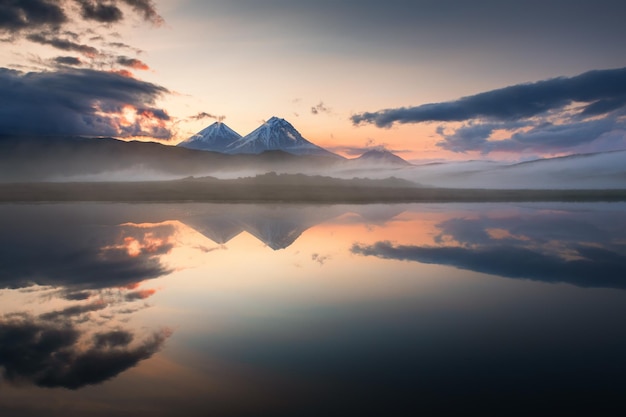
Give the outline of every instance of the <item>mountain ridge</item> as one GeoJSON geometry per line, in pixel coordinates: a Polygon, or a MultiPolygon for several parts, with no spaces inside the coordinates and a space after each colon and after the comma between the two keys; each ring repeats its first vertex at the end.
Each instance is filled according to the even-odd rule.
{"type": "Polygon", "coordinates": [[[268,151],[278,150],[296,155],[309,155],[332,156],[339,158],[343,158],[305,139],[295,127],[285,119],[273,116],[247,135],[242,136],[221,122],[215,122],[176,146],[230,154],[258,154],[268,151]]]}

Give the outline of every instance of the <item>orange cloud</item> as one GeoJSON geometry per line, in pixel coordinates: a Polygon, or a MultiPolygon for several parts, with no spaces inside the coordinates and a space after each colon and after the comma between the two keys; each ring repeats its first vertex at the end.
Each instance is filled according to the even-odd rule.
{"type": "Polygon", "coordinates": [[[149,70],[150,68],[147,64],[140,60],[135,58],[130,58],[123,56],[121,56],[117,58],[117,63],[123,66],[131,68],[137,70],[149,70]]]}

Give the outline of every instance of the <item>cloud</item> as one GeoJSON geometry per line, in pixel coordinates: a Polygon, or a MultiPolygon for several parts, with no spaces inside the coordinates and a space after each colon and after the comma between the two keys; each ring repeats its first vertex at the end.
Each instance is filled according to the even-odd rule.
{"type": "Polygon", "coordinates": [[[94,339],[95,345],[97,348],[110,347],[121,347],[128,346],[132,341],[134,337],[133,334],[127,331],[116,330],[111,332],[95,334],[94,339]]]}
{"type": "Polygon", "coordinates": [[[151,22],[156,25],[160,25],[164,23],[163,19],[158,13],[155,6],[153,1],[149,0],[121,0],[125,3],[132,7],[137,13],[142,14],[144,19],[151,22]]]}
{"type": "Polygon", "coordinates": [[[148,65],[142,61],[138,59],[134,58],[129,58],[125,56],[119,56],[116,61],[119,64],[123,66],[131,68],[137,70],[148,70],[150,69],[148,65]]]}
{"type": "Polygon", "coordinates": [[[110,0],[105,2],[89,0],[36,0],[20,1],[10,0],[0,3],[0,31],[16,34],[21,32],[38,31],[45,29],[58,30],[65,25],[73,24],[73,9],[77,4],[80,8],[80,16],[84,19],[110,24],[119,22],[124,19],[124,14],[120,6],[124,4],[145,20],[157,25],[163,24],[163,19],[157,12],[153,2],[149,0],[110,0]]]}
{"type": "Polygon", "coordinates": [[[626,142],[626,122],[617,117],[605,117],[605,118],[582,121],[567,121],[559,124],[546,121],[533,125],[529,123],[472,123],[453,129],[452,133],[446,133],[443,127],[438,127],[438,133],[445,139],[437,143],[438,147],[455,152],[477,151],[486,154],[493,152],[531,152],[540,154],[545,153],[557,153],[567,150],[574,151],[579,148],[588,152],[616,150],[624,149],[626,142]],[[494,141],[491,137],[495,130],[509,131],[508,137],[494,141]],[[518,131],[514,130],[524,127],[529,128],[518,131]]]}
{"type": "Polygon", "coordinates": [[[82,63],[80,59],[76,57],[68,56],[59,56],[54,58],[54,62],[58,63],[56,64],[75,66],[80,66],[82,63]]]}
{"type": "Polygon", "coordinates": [[[146,290],[141,290],[133,291],[128,293],[124,296],[125,300],[130,301],[144,300],[152,296],[156,293],[156,290],[150,289],[144,289],[146,290]]]}
{"type": "Polygon", "coordinates": [[[190,120],[194,120],[197,121],[205,119],[213,119],[219,122],[221,122],[227,117],[225,116],[221,116],[215,115],[205,112],[201,112],[197,114],[189,117],[190,120]]]}
{"type": "Polygon", "coordinates": [[[409,108],[389,109],[371,113],[364,113],[352,116],[353,124],[372,123],[380,127],[389,127],[396,123],[446,122],[454,124],[440,125],[436,132],[444,139],[436,145],[444,149],[455,152],[467,152],[474,151],[486,154],[493,152],[528,153],[542,154],[549,153],[574,152],[578,149],[603,151],[624,149],[626,141],[626,121],[623,116],[626,111],[626,68],[592,71],[570,78],[562,77],[529,84],[521,84],[486,92],[449,102],[428,104],[409,108]],[[464,122],[460,127],[457,122],[464,122]]]}
{"type": "Polygon", "coordinates": [[[106,4],[99,1],[95,3],[90,0],[78,0],[81,7],[82,17],[89,20],[92,20],[104,23],[110,23],[117,22],[123,19],[123,12],[114,4],[110,3],[106,4]]]}
{"type": "Polygon", "coordinates": [[[52,0],[30,0],[28,1],[5,1],[0,4],[0,31],[13,32],[17,32],[26,29],[39,29],[44,27],[57,28],[69,20],[64,10],[64,3],[52,0]]]}
{"type": "Polygon", "coordinates": [[[156,100],[169,92],[164,87],[112,73],[87,69],[67,69],[55,72],[36,72],[26,73],[0,68],[0,134],[78,135],[115,136],[122,137],[145,136],[167,139],[172,135],[168,127],[169,117],[165,110],[154,107],[156,100]]]}
{"type": "Polygon", "coordinates": [[[331,111],[324,103],[320,101],[320,103],[312,107],[311,108],[311,113],[315,115],[317,115],[320,113],[330,113],[331,111]]]}
{"type": "Polygon", "coordinates": [[[626,68],[590,71],[571,78],[563,77],[526,84],[520,84],[461,98],[455,101],[427,104],[414,107],[407,107],[370,112],[353,115],[351,119],[354,124],[370,123],[380,127],[389,127],[396,123],[447,122],[458,122],[476,119],[482,119],[506,121],[530,118],[554,110],[559,110],[573,103],[585,103],[580,112],[581,116],[605,114],[626,106],[626,68]]]}
{"type": "Polygon", "coordinates": [[[96,302],[91,304],[83,305],[77,305],[66,308],[62,310],[46,313],[41,315],[39,319],[54,321],[64,319],[68,319],[72,317],[81,315],[87,313],[102,310],[108,306],[102,302],[96,302]]]}
{"type": "Polygon", "coordinates": [[[332,258],[331,255],[322,255],[318,253],[313,253],[311,256],[311,260],[318,263],[322,266],[329,260],[332,258]]]}
{"type": "Polygon", "coordinates": [[[125,49],[130,50],[136,53],[137,54],[142,54],[144,51],[140,49],[127,44],[122,42],[108,42],[106,45],[110,47],[121,49],[125,49]]]}
{"type": "Polygon", "coordinates": [[[62,322],[58,324],[39,320],[33,317],[17,317],[10,319],[0,320],[0,366],[4,369],[3,376],[6,381],[15,383],[28,382],[38,386],[50,388],[60,387],[75,389],[104,382],[135,366],[141,361],[149,358],[157,352],[172,333],[167,330],[154,332],[136,344],[131,345],[134,335],[125,331],[114,331],[95,335],[89,346],[82,336],[82,332],[75,326],[62,322]]]}
{"type": "Polygon", "coordinates": [[[78,43],[57,37],[48,37],[41,34],[32,34],[27,36],[27,40],[44,45],[48,45],[60,50],[78,52],[84,55],[92,58],[99,54],[99,50],[88,45],[78,43]]]}

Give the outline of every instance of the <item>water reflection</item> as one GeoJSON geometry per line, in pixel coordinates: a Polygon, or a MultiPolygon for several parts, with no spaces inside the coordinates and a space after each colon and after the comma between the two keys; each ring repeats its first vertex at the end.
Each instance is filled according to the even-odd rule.
{"type": "Polygon", "coordinates": [[[372,244],[355,243],[350,250],[356,254],[384,258],[454,266],[459,268],[511,278],[518,278],[557,283],[567,283],[583,287],[626,288],[626,224],[623,213],[619,211],[603,212],[601,216],[594,211],[540,209],[530,212],[520,212],[503,216],[499,212],[482,213],[474,217],[452,217],[436,225],[438,232],[434,237],[432,243],[424,245],[401,245],[388,241],[379,241],[372,244]]]}
{"type": "Polygon", "coordinates": [[[61,387],[75,389],[91,384],[100,383],[115,376],[157,352],[170,333],[165,330],[140,337],[131,331],[119,329],[101,332],[92,332],[84,330],[84,321],[80,325],[70,318],[86,312],[103,309],[101,304],[83,307],[71,307],[59,312],[37,316],[22,314],[6,315],[0,322],[0,365],[4,370],[3,377],[8,381],[15,383],[31,383],[43,387],[61,387]]]}
{"type": "Polygon", "coordinates": [[[43,387],[61,387],[75,389],[107,380],[136,365],[158,351],[171,332],[167,328],[141,329],[128,324],[135,313],[149,307],[147,301],[157,290],[146,285],[146,281],[168,274],[172,269],[161,262],[160,256],[169,252],[173,246],[174,225],[168,224],[145,225],[100,223],[79,215],[80,211],[59,207],[33,207],[3,207],[0,238],[0,292],[4,303],[0,320],[0,362],[5,380],[19,384],[30,383],[43,387]]]}
{"type": "Polygon", "coordinates": [[[506,414],[537,412],[539,403],[552,411],[617,404],[624,390],[626,336],[622,332],[626,300],[626,204],[532,204],[313,206],[283,205],[140,204],[59,204],[55,205],[0,205],[0,411],[13,410],[12,415],[95,415],[122,416],[148,413],[155,416],[184,415],[415,415],[421,411],[507,410],[506,414]],[[62,405],[81,403],[73,412],[62,405]]]}

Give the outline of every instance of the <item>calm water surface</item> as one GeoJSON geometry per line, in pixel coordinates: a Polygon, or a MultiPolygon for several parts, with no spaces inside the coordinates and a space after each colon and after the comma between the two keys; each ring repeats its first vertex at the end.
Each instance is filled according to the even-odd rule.
{"type": "Polygon", "coordinates": [[[328,206],[100,204],[0,205],[0,416],[91,416],[428,415],[476,411],[497,415],[551,415],[569,412],[623,416],[626,379],[626,204],[477,204],[328,206]]]}

